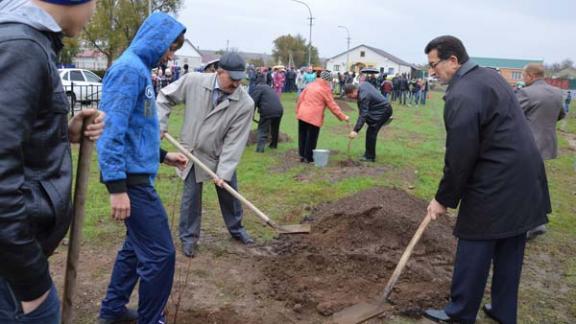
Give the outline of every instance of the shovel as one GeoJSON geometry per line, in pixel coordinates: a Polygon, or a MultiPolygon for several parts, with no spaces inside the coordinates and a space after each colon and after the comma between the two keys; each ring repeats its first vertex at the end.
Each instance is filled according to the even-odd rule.
{"type": "Polygon", "coordinates": [[[78,263],[84,218],[85,214],[85,204],[87,193],[91,160],[91,154],[93,150],[94,142],[83,135],[86,126],[92,123],[98,114],[95,114],[84,120],[82,130],[82,137],[79,149],[79,153],[74,192],[73,209],[73,216],[71,224],[65,274],[64,292],[63,296],[62,315],[62,324],[68,324],[72,323],[74,297],[76,289],[76,280],[78,272],[78,263]]]}
{"type": "Polygon", "coordinates": [[[404,268],[415,246],[431,220],[431,218],[427,215],[420,224],[417,230],[403,254],[391,277],[387,283],[383,293],[375,303],[362,303],[354,305],[334,314],[332,320],[334,323],[341,324],[355,324],[364,322],[379,315],[385,311],[385,305],[392,290],[404,268]]]}
{"type": "MultiPolygon", "coordinates": [[[[308,224],[282,225],[277,224],[271,220],[268,216],[261,211],[254,205],[240,194],[226,182],[224,182],[223,187],[228,192],[247,206],[260,218],[268,225],[273,228],[281,234],[288,234],[309,233],[312,227],[308,224]]],[[[176,140],[170,135],[167,132],[164,137],[190,160],[197,166],[210,175],[214,179],[219,179],[219,177],[209,168],[187,150],[176,140]]]]}

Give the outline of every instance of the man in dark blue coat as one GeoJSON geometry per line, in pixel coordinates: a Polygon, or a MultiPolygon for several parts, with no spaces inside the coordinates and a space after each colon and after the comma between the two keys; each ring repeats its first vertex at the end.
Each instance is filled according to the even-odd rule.
{"type": "Polygon", "coordinates": [[[358,119],[353,129],[349,135],[350,140],[356,138],[363,125],[366,123],[368,127],[366,137],[365,152],[362,161],[371,162],[375,162],[376,154],[376,144],[378,132],[383,126],[389,122],[393,112],[391,106],[386,98],[369,82],[365,82],[358,86],[351,84],[346,85],[344,91],[347,97],[351,99],[357,99],[359,114],[358,119]]]}
{"type": "Polygon", "coordinates": [[[448,84],[445,100],[444,120],[447,134],[444,173],[435,197],[428,206],[428,216],[434,219],[445,214],[447,208],[459,208],[454,234],[458,239],[451,290],[451,302],[442,310],[427,310],[425,314],[428,318],[439,321],[474,323],[481,303],[491,264],[493,264],[493,276],[491,288],[491,304],[484,305],[483,310],[492,318],[501,323],[516,323],[517,313],[517,299],[527,231],[547,222],[547,213],[551,212],[550,201],[544,165],[521,109],[512,89],[496,71],[479,67],[470,61],[462,42],[453,36],[441,36],[431,41],[426,47],[431,75],[448,84]]]}

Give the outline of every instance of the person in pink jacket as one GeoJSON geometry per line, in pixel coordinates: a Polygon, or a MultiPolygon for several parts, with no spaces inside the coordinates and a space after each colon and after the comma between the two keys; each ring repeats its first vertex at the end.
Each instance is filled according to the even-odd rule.
{"type": "Polygon", "coordinates": [[[307,86],[301,94],[298,100],[296,108],[296,114],[299,124],[299,149],[300,161],[306,163],[313,163],[313,151],[316,147],[320,129],[323,125],[325,108],[328,107],[333,114],[341,121],[348,121],[349,117],[342,112],[340,108],[333,99],[330,83],[332,77],[330,71],[323,71],[318,79],[307,86]]]}
{"type": "Polygon", "coordinates": [[[282,89],[284,88],[285,79],[285,75],[283,70],[279,69],[274,69],[273,76],[273,86],[275,91],[278,96],[279,97],[280,97],[282,93],[282,89]]]}

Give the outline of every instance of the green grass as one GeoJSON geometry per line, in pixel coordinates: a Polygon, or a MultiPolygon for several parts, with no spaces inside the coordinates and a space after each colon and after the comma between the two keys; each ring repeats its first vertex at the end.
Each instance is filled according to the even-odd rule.
{"type": "MultiPolygon", "coordinates": [[[[373,177],[352,177],[335,182],[328,182],[321,177],[322,169],[313,169],[311,181],[301,182],[294,178],[305,169],[314,167],[298,165],[283,172],[274,170],[281,164],[287,150],[297,149],[297,124],[294,111],[296,98],[295,94],[285,94],[282,98],[285,110],[280,130],[292,137],[292,142],[280,144],[278,150],[268,150],[263,154],[256,154],[254,146],[247,147],[238,169],[239,184],[241,193],[272,218],[280,223],[296,223],[306,215],[307,207],[323,202],[335,200],[374,186],[383,186],[403,188],[418,197],[428,200],[434,195],[442,172],[445,134],[442,117],[443,104],[440,93],[434,93],[425,107],[411,107],[394,105],[394,121],[381,131],[377,149],[377,161],[374,167],[386,167],[388,171],[373,177]]],[[[542,308],[558,302],[564,307],[549,308],[559,310],[565,314],[559,317],[555,313],[547,314],[559,321],[576,318],[576,263],[573,252],[576,241],[576,184],[574,151],[569,149],[567,141],[562,132],[558,132],[561,152],[558,159],[547,162],[548,175],[554,210],[550,217],[550,232],[535,251],[529,247],[527,253],[528,257],[536,253],[550,254],[558,268],[564,275],[562,279],[570,289],[567,293],[554,295],[555,291],[546,291],[526,289],[521,307],[522,322],[538,322],[542,308]]],[[[110,219],[108,194],[99,180],[97,165],[94,161],[91,171],[91,181],[84,232],[86,240],[92,244],[108,241],[119,241],[124,235],[124,228],[110,219]]],[[[318,147],[332,150],[331,161],[347,159],[347,127],[327,111],[324,126],[321,130],[318,147]]],[[[156,186],[173,224],[177,222],[182,184],[172,168],[162,166],[157,179],[156,186]]],[[[213,185],[206,183],[204,193],[204,205],[203,230],[209,232],[220,231],[224,229],[213,185]]],[[[259,240],[269,239],[275,234],[260,223],[256,217],[246,210],[245,225],[259,240]]],[[[570,116],[559,125],[563,130],[576,136],[576,107],[573,101],[570,116]]],[[[177,136],[182,123],[182,107],[172,114],[170,122],[170,132],[177,136]]],[[[356,157],[363,155],[365,130],[352,144],[351,156],[356,157]]],[[[347,112],[355,122],[357,112],[347,112]]],[[[541,278],[524,278],[523,282],[537,280],[541,278]]],[[[165,149],[172,149],[168,144],[163,143],[165,149]]],[[[357,108],[352,102],[350,107],[357,108]]]]}

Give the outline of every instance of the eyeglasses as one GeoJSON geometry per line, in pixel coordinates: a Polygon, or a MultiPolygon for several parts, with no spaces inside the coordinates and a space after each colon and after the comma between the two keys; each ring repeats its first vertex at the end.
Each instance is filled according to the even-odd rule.
{"type": "Polygon", "coordinates": [[[446,60],[442,59],[434,63],[430,63],[429,61],[429,65],[431,69],[435,69],[438,65],[439,64],[444,61],[446,60]]]}

